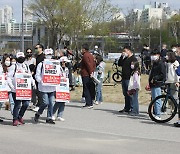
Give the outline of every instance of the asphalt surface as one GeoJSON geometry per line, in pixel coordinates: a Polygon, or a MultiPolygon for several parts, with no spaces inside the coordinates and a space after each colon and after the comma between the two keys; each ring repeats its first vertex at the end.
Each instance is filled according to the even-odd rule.
{"type": "Polygon", "coordinates": [[[123,105],[118,104],[104,103],[100,105],[95,105],[93,109],[82,109],[83,103],[72,102],[68,104],[67,103],[64,114],[65,122],[57,121],[55,125],[46,124],[45,119],[47,111],[42,115],[38,124],[33,123],[34,111],[27,111],[24,117],[26,124],[22,126],[14,127],[12,125],[12,117],[9,110],[8,112],[1,108],[0,117],[5,121],[0,124],[0,154],[42,154],[113,154],[162,154],[179,153],[180,137],[180,128],[173,127],[173,123],[177,120],[177,116],[167,124],[158,124],[150,120],[146,112],[147,110],[147,106],[140,106],[141,115],[137,117],[133,117],[127,114],[119,114],[118,110],[123,108],[123,105]]]}

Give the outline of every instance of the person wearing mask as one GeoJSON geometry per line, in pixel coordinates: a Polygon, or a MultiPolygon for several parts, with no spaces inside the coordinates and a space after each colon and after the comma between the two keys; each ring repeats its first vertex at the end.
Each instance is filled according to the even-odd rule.
{"type": "Polygon", "coordinates": [[[130,77],[132,73],[133,70],[131,68],[131,63],[137,61],[137,60],[131,50],[131,47],[129,46],[125,46],[123,50],[122,54],[119,60],[118,61],[118,65],[122,67],[122,88],[123,94],[125,98],[125,104],[124,109],[123,109],[118,112],[123,113],[125,112],[129,113],[132,109],[132,100],[130,96],[129,96],[127,92],[128,92],[128,88],[130,77]]]}
{"type": "MultiPolygon", "coordinates": [[[[63,101],[59,102],[61,101],[56,101],[53,107],[53,114],[52,118],[55,122],[55,120],[61,121],[65,121],[65,119],[63,117],[64,110],[65,108],[65,103],[68,101],[63,101]],[[57,119],[55,116],[56,111],[58,111],[57,114],[57,119]]],[[[68,79],[69,70],[66,66],[66,64],[70,62],[66,56],[62,56],[59,60],[60,60],[61,68],[62,66],[61,71],[62,74],[61,77],[62,78],[68,79]]]]}
{"type": "MultiPolygon", "coordinates": [[[[11,66],[8,72],[7,78],[8,84],[11,89],[12,95],[15,105],[14,104],[13,115],[13,126],[16,126],[20,124],[20,125],[25,124],[23,117],[28,107],[30,101],[28,100],[17,100],[16,97],[16,73],[26,73],[31,75],[29,68],[28,66],[24,64],[25,58],[25,56],[23,52],[18,52],[16,55],[16,59],[17,63],[16,64],[11,66]],[[22,106],[21,104],[22,102],[22,106]]],[[[34,88],[35,86],[35,82],[33,78],[32,79],[32,75],[31,78],[31,83],[34,88]]]]}
{"type": "MultiPolygon", "coordinates": [[[[53,113],[53,106],[54,98],[54,94],[56,90],[56,88],[55,86],[45,85],[43,84],[42,79],[43,79],[44,65],[43,66],[44,61],[43,61],[39,63],[37,67],[35,78],[38,83],[38,90],[41,92],[42,100],[43,101],[42,104],[40,104],[39,108],[35,115],[34,120],[36,122],[38,122],[40,116],[43,112],[46,107],[48,107],[48,109],[46,123],[52,124],[56,124],[55,123],[52,119],[53,113]]],[[[45,59],[49,60],[52,59],[53,53],[53,51],[51,50],[46,50],[44,51],[45,57],[45,59]]]]}
{"type": "Polygon", "coordinates": [[[33,109],[32,110],[36,112],[39,110],[39,107],[42,103],[42,98],[41,93],[38,88],[38,83],[35,78],[36,73],[38,64],[44,60],[45,56],[43,52],[44,48],[42,44],[37,44],[35,47],[36,62],[36,65],[33,72],[35,73],[33,73],[33,77],[35,80],[37,89],[36,92],[38,98],[37,102],[38,100],[37,104],[35,104],[36,102],[34,102],[34,105],[37,106],[33,109]]]}
{"type": "Polygon", "coordinates": [[[167,54],[168,50],[167,51],[167,46],[168,45],[164,44],[163,43],[162,48],[160,55],[163,61],[164,59],[165,61],[165,58],[167,54]]]}
{"type": "MultiPolygon", "coordinates": [[[[8,54],[4,54],[2,62],[3,72],[5,74],[5,78],[7,78],[7,76],[9,69],[11,65],[11,60],[9,55],[8,54]]],[[[12,114],[13,114],[14,102],[13,98],[12,97],[12,93],[10,87],[7,85],[9,100],[9,102],[7,103],[5,103],[5,109],[8,110],[9,110],[9,106],[10,104],[10,109],[12,114]]]]}
{"type": "MultiPolygon", "coordinates": [[[[152,63],[152,67],[149,77],[149,84],[151,91],[151,95],[153,101],[157,96],[161,95],[161,87],[165,81],[166,79],[166,70],[165,63],[161,60],[160,56],[160,52],[156,49],[154,49],[151,53],[151,60],[153,64],[152,63]]],[[[162,103],[160,99],[155,102],[154,110],[155,118],[160,120],[161,118],[161,109],[162,103]]]]}
{"type": "Polygon", "coordinates": [[[95,91],[95,89],[94,83],[92,78],[93,76],[93,74],[95,70],[96,66],[93,55],[89,52],[89,48],[88,44],[83,44],[82,47],[81,51],[83,56],[82,58],[81,65],[81,73],[83,84],[83,90],[85,97],[85,101],[86,103],[84,107],[83,105],[83,108],[87,108],[89,109],[93,108],[93,99],[95,91]],[[92,88],[93,86],[94,88],[92,88]]]}
{"type": "MultiPolygon", "coordinates": [[[[36,60],[33,56],[32,51],[29,47],[25,52],[25,62],[24,63],[28,66],[30,70],[32,75],[34,75],[34,71],[36,64],[36,60]]],[[[32,109],[34,109],[36,104],[36,100],[37,102],[36,97],[36,92],[37,90],[36,89],[32,89],[32,98],[31,102],[33,102],[33,105],[29,107],[32,109]]]]}

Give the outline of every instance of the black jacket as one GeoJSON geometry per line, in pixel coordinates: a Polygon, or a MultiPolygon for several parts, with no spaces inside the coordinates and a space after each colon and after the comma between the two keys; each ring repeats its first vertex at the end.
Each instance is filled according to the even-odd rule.
{"type": "Polygon", "coordinates": [[[166,78],[166,68],[165,63],[161,60],[158,61],[153,63],[151,71],[149,77],[149,83],[150,87],[161,87],[164,82],[165,82],[166,78]]]}
{"type": "Polygon", "coordinates": [[[121,56],[118,62],[118,66],[122,66],[122,80],[129,80],[132,72],[131,65],[131,64],[133,61],[137,61],[137,60],[133,54],[132,56],[128,58],[124,58],[123,60],[123,56],[121,56]]]}

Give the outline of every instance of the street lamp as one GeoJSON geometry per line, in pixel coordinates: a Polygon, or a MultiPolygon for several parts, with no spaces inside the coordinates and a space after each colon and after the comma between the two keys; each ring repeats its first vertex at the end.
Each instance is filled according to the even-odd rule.
{"type": "Polygon", "coordinates": [[[23,53],[24,51],[24,19],[23,21],[24,15],[24,0],[22,0],[22,32],[21,30],[22,34],[22,38],[20,39],[22,39],[21,46],[22,44],[22,49],[21,49],[23,53]]]}

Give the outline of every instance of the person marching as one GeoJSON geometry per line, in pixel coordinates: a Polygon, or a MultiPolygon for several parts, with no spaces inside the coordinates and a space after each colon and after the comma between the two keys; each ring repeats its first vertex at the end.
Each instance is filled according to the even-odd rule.
{"type": "Polygon", "coordinates": [[[17,85],[16,87],[18,80],[17,82],[16,76],[20,73],[26,74],[27,76],[29,75],[31,82],[32,85],[35,89],[35,82],[27,65],[24,64],[25,58],[25,56],[23,52],[18,52],[16,55],[16,59],[17,63],[16,64],[11,66],[8,72],[7,78],[8,84],[11,89],[12,94],[15,105],[14,104],[13,115],[13,126],[16,126],[20,124],[20,125],[25,124],[23,117],[29,105],[30,100],[29,99],[25,100],[21,100],[17,98],[17,94],[16,89],[17,91],[17,85]],[[21,107],[21,103],[22,101],[22,105],[21,107]]]}
{"type": "MultiPolygon", "coordinates": [[[[55,123],[52,119],[53,111],[53,107],[54,95],[56,88],[56,86],[47,84],[47,85],[44,84],[43,79],[46,71],[48,71],[44,66],[44,64],[45,62],[50,63],[51,59],[52,59],[53,51],[52,49],[46,49],[45,51],[44,49],[45,58],[46,59],[38,64],[35,76],[35,78],[38,83],[38,88],[41,93],[43,102],[40,106],[38,111],[36,113],[34,119],[35,122],[38,122],[40,116],[43,112],[46,107],[48,106],[48,109],[46,123],[52,124],[56,124],[55,123]]],[[[52,67],[50,65],[46,67],[52,67]]],[[[48,68],[50,69],[52,68],[48,68]]],[[[59,65],[60,67],[60,64],[59,65]]]]}
{"type": "MultiPolygon", "coordinates": [[[[64,100],[66,99],[59,101],[57,101],[58,100],[56,96],[56,100],[56,101],[54,105],[53,108],[53,114],[52,119],[55,120],[64,121],[66,120],[62,117],[63,115],[63,114],[65,107],[65,103],[70,100],[64,100]],[[57,116],[57,117],[56,119],[55,114],[58,109],[57,116]]],[[[65,56],[64,56],[60,58],[61,68],[62,66],[61,71],[61,78],[63,78],[63,80],[67,80],[66,81],[70,79],[68,78],[69,70],[67,66],[66,68],[66,64],[71,61],[65,56]]],[[[67,83],[63,89],[66,88],[68,88],[68,93],[69,91],[69,87],[67,83]]],[[[60,90],[62,90],[62,88],[60,85],[60,90]]],[[[57,90],[56,93],[58,92],[57,90]]],[[[61,86],[61,83],[60,84],[61,86]]],[[[56,95],[57,97],[57,94],[56,95]]]]}

